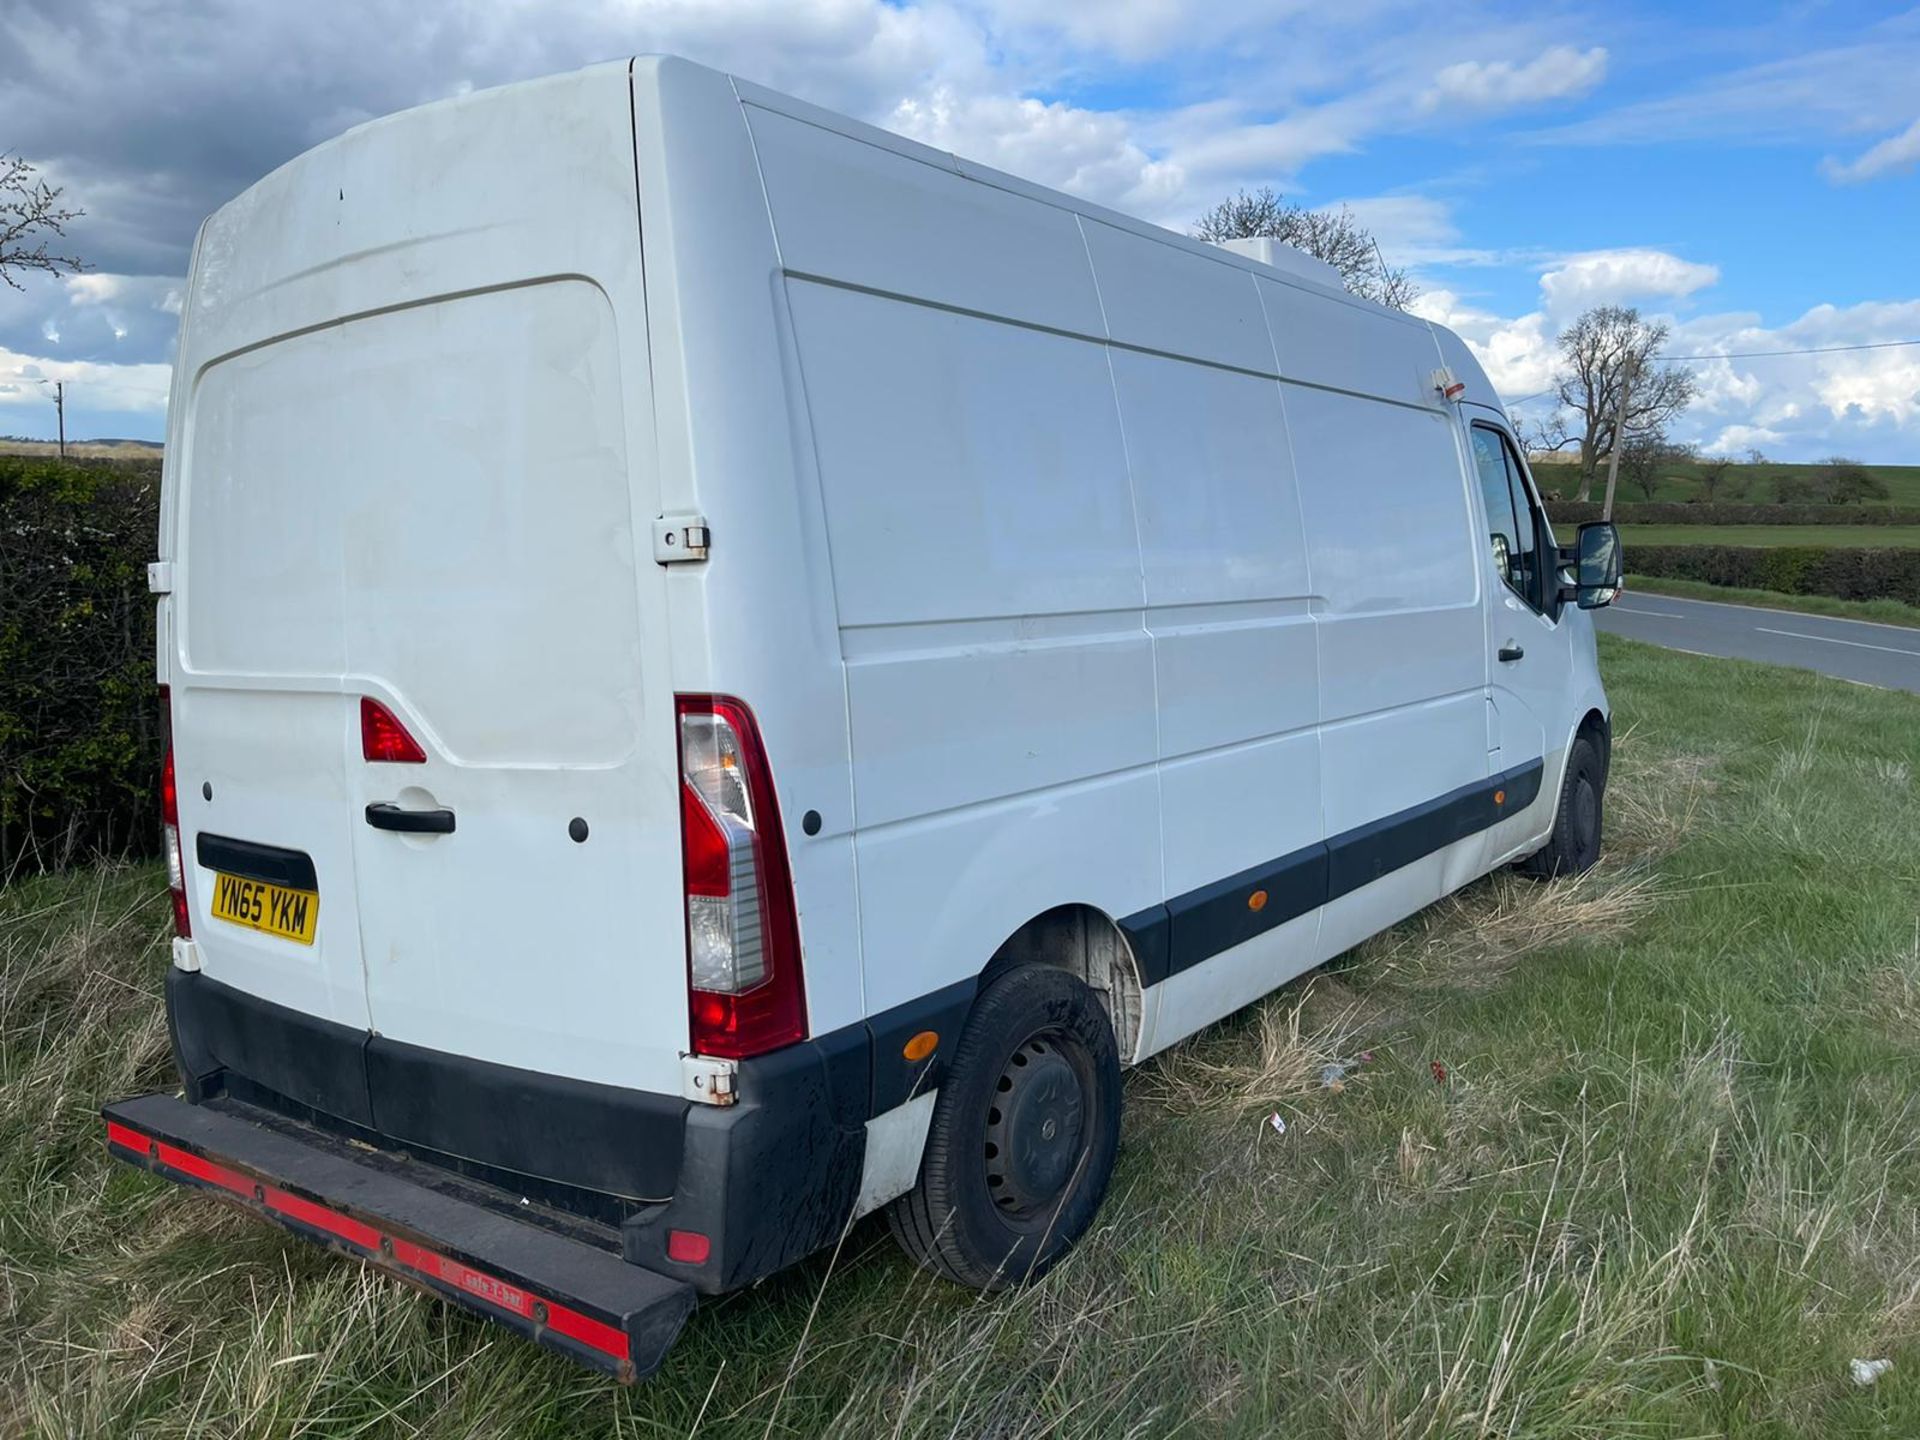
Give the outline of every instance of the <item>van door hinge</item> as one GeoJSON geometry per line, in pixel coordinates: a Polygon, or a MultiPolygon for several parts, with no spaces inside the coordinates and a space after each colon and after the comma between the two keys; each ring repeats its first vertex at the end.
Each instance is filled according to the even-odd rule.
{"type": "Polygon", "coordinates": [[[707,560],[709,551],[710,531],[704,516],[700,515],[660,516],[653,521],[654,558],[658,564],[668,564],[707,560]]]}
{"type": "Polygon", "coordinates": [[[736,1062],[692,1055],[683,1055],[683,1096],[689,1100],[712,1105],[727,1106],[735,1103],[736,1062]]]}
{"type": "Polygon", "coordinates": [[[151,562],[147,568],[149,592],[156,595],[167,595],[173,592],[173,563],[169,561],[151,562]]]}

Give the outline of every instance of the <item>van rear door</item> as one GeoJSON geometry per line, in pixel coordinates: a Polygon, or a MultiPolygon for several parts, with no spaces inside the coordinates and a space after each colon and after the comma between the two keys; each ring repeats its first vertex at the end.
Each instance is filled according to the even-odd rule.
{"type": "Polygon", "coordinates": [[[186,317],[170,503],[175,581],[171,670],[187,855],[205,831],[310,860],[319,911],[311,945],[212,916],[217,880],[204,865],[189,876],[204,972],[254,994],[419,1047],[560,1076],[677,1094],[688,1025],[676,750],[661,574],[635,547],[657,509],[626,67],[608,67],[377,121],[285,166],[207,224],[186,317]],[[367,758],[361,735],[361,700],[376,700],[419,745],[420,763],[367,758]]]}

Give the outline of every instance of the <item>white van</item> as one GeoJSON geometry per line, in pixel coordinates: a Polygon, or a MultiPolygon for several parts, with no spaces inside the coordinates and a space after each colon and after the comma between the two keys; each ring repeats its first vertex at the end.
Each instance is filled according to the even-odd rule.
{"type": "Polygon", "coordinates": [[[1501,864],[1577,871],[1597,853],[1610,727],[1587,615],[1620,578],[1611,526],[1559,552],[1495,392],[1456,336],[1346,295],[1330,268],[1271,242],[1213,248],[678,60],[648,58],[451,100],[362,126],[279,169],[208,219],[197,242],[174,376],[158,564],[158,671],[171,720],[164,803],[177,931],[166,995],[184,1091],[107,1107],[112,1153],[379,1265],[625,1379],[652,1371],[695,1303],[796,1262],[881,1206],[918,1261],[986,1289],[1041,1273],[1086,1229],[1107,1185],[1121,1122],[1121,1072],[1501,864]]]}

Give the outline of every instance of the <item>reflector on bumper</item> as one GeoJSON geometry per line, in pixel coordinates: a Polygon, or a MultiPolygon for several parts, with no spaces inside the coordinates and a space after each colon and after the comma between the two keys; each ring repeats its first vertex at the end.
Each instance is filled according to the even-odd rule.
{"type": "Polygon", "coordinates": [[[691,1286],[628,1263],[618,1255],[502,1213],[239,1116],[164,1095],[148,1095],[104,1107],[109,1153],[164,1177],[201,1188],[305,1237],[353,1255],[628,1383],[657,1369],[696,1301],[691,1286]]]}

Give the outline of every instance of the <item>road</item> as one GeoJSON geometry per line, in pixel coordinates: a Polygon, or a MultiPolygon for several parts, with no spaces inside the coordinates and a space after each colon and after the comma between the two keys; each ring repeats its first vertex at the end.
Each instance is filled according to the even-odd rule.
{"type": "Polygon", "coordinates": [[[1920,693],[1920,629],[1776,610],[1627,592],[1612,606],[1595,612],[1600,630],[1692,653],[1754,660],[1803,668],[1862,684],[1920,693]]]}

